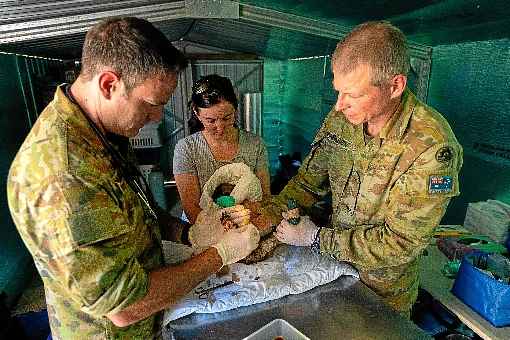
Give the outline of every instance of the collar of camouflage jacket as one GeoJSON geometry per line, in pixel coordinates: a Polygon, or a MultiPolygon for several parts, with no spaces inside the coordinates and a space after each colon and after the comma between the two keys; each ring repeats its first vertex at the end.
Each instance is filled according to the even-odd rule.
{"type": "Polygon", "coordinates": [[[66,84],[58,85],[52,105],[52,106],[60,118],[78,131],[79,135],[91,145],[99,149],[103,149],[101,141],[91,127],[89,122],[82,109],[65,95],[65,88],[66,84]]]}
{"type": "Polygon", "coordinates": [[[404,134],[406,130],[417,102],[417,98],[407,87],[402,96],[401,101],[396,111],[382,129],[379,135],[380,139],[395,139],[400,140],[404,134]]]}

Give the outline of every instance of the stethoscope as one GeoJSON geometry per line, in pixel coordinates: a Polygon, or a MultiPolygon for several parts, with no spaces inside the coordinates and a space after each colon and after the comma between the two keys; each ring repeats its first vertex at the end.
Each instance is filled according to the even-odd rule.
{"type": "Polygon", "coordinates": [[[105,148],[112,157],[113,163],[117,165],[128,184],[138,197],[145,205],[151,216],[157,220],[158,218],[154,208],[153,210],[154,200],[151,194],[146,192],[139,181],[143,183],[144,187],[148,189],[149,186],[145,178],[136,166],[129,161],[125,159],[122,155],[106,138],[96,125],[87,117],[92,128],[101,141],[105,148]]]}
{"type": "Polygon", "coordinates": [[[108,141],[104,135],[90,118],[86,115],[85,115],[91,127],[101,142],[112,158],[113,163],[117,165],[128,184],[138,197],[145,205],[151,216],[157,220],[158,217],[153,206],[155,205],[154,200],[151,194],[146,192],[138,181],[141,180],[145,188],[149,188],[148,184],[144,177],[136,166],[124,158],[120,152],[108,141]]]}
{"type": "MultiPolygon", "coordinates": [[[[140,184],[138,180],[141,180],[145,188],[149,188],[148,184],[144,177],[136,166],[124,158],[120,152],[111,144],[100,130],[87,114],[83,113],[90,126],[105,148],[110,155],[114,164],[118,166],[123,176],[128,184],[138,197],[145,205],[151,216],[158,220],[157,212],[153,208],[156,204],[150,192],[147,194],[146,192],[140,184]]],[[[70,85],[66,84],[64,90],[69,99],[75,104],[79,106],[75,99],[74,99],[70,90],[70,85]]]]}

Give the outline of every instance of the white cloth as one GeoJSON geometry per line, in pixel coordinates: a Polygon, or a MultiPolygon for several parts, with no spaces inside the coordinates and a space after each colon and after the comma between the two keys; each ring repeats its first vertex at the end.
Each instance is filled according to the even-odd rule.
{"type": "Polygon", "coordinates": [[[225,232],[224,227],[220,220],[221,216],[221,209],[214,201],[212,196],[217,187],[222,184],[226,183],[235,185],[230,195],[234,197],[237,205],[241,203],[245,200],[257,201],[262,199],[262,190],[260,181],[245,163],[233,163],[221,167],[215,171],[203,187],[200,202],[200,206],[202,210],[198,215],[194,226],[192,226],[190,233],[190,240],[195,248],[195,253],[199,253],[205,249],[221,240],[225,232]]]}
{"type": "Polygon", "coordinates": [[[484,202],[479,202],[469,203],[467,209],[463,226],[468,230],[477,233],[488,236],[495,241],[504,244],[509,235],[510,219],[510,205],[496,200],[488,200],[484,202]]]}
{"type": "Polygon", "coordinates": [[[247,165],[243,163],[234,163],[225,165],[216,170],[206,183],[202,189],[202,193],[199,204],[202,210],[206,210],[214,207],[219,208],[214,202],[212,196],[216,188],[221,184],[227,183],[235,186],[230,195],[235,198],[236,204],[241,204],[244,200],[259,201],[262,199],[262,190],[260,181],[247,165]]]}
{"type": "MultiPolygon", "coordinates": [[[[230,273],[220,278],[213,275],[197,287],[178,303],[166,311],[163,324],[193,313],[214,313],[277,299],[287,295],[302,293],[313,288],[330,282],[344,275],[358,276],[357,272],[349,263],[339,262],[330,258],[312,253],[308,247],[296,247],[283,245],[276,249],[275,254],[266,260],[255,264],[247,265],[238,263],[230,265],[230,273]],[[233,276],[240,280],[236,283],[218,288],[200,298],[198,294],[201,290],[216,286],[232,280],[233,276]]],[[[165,255],[168,250],[164,248],[165,255]]]]}

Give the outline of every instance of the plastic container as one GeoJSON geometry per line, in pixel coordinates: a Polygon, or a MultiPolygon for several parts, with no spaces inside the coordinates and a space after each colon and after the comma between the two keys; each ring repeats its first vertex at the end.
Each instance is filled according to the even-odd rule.
{"type": "Polygon", "coordinates": [[[300,332],[294,327],[286,321],[282,319],[275,319],[250,335],[242,340],[309,340],[311,339],[300,332]]]}
{"type": "Polygon", "coordinates": [[[505,282],[501,282],[497,280],[478,267],[486,268],[488,254],[482,253],[472,253],[464,256],[458,274],[451,292],[467,305],[496,327],[504,327],[510,325],[510,285],[505,282]]]}
{"type": "Polygon", "coordinates": [[[158,131],[159,123],[148,123],[140,129],[139,133],[134,137],[130,137],[130,143],[134,149],[140,149],[155,148],[163,146],[162,145],[161,139],[158,131]]]}

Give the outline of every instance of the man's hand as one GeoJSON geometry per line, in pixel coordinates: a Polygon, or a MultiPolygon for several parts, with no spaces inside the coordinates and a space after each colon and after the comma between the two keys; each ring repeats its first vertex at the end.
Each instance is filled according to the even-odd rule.
{"type": "Polygon", "coordinates": [[[277,224],[278,222],[273,224],[269,216],[264,215],[261,202],[258,202],[245,201],[241,204],[251,211],[250,220],[252,224],[253,224],[258,228],[260,233],[262,237],[272,232],[272,226],[277,224]]]}
{"type": "Polygon", "coordinates": [[[257,248],[260,239],[260,235],[256,227],[250,223],[242,227],[228,231],[220,241],[212,246],[217,249],[218,253],[221,258],[224,266],[237,262],[250,254],[253,250],[257,248]]]}
{"type": "Polygon", "coordinates": [[[313,242],[319,228],[312,222],[308,216],[301,216],[300,222],[296,225],[293,225],[284,219],[277,227],[275,234],[276,238],[280,241],[291,245],[300,246],[310,246],[313,242]]]}

